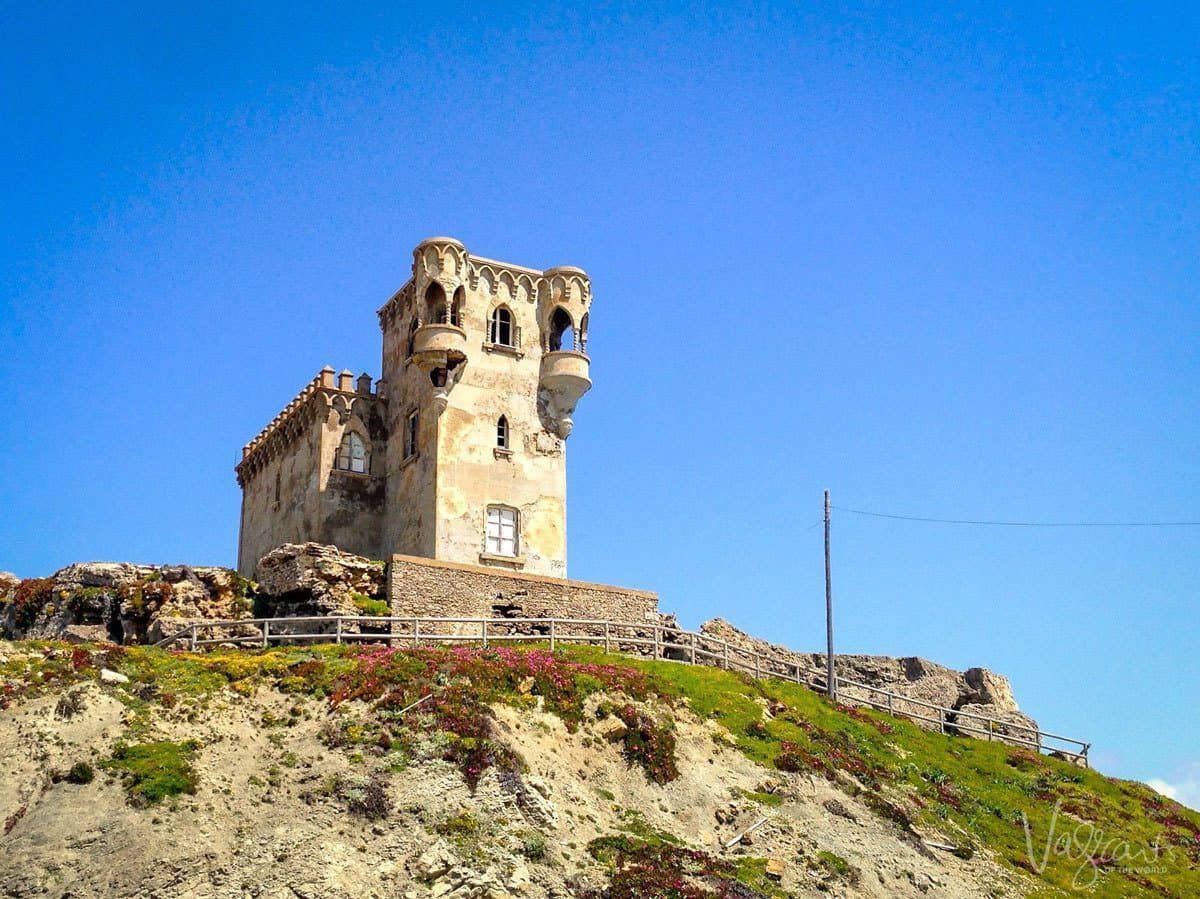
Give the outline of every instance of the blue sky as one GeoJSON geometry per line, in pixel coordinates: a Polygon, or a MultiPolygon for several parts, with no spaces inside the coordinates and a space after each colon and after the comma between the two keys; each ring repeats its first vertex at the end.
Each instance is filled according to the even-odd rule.
{"type": "MultiPolygon", "coordinates": [[[[454,234],[480,254],[540,267],[580,264],[594,277],[593,390],[581,403],[570,443],[570,565],[573,576],[655,589],[688,626],[715,615],[797,648],[819,649],[823,639],[822,488],[842,507],[946,518],[1103,521],[1200,519],[1200,340],[1199,14],[1188,5],[753,7],[640,4],[571,11],[554,6],[412,8],[359,6],[109,10],[0,5],[0,375],[9,388],[0,434],[10,462],[0,470],[0,567],[33,576],[82,558],[232,563],[240,496],[231,469],[239,449],[324,363],[379,374],[378,306],[407,278],[411,246],[429,234],[454,234]]],[[[1200,800],[1200,729],[1195,718],[1200,529],[1006,529],[900,522],[834,513],[834,570],[840,648],[991,667],[1012,676],[1019,701],[1049,729],[1094,740],[1097,766],[1200,800]]]]}

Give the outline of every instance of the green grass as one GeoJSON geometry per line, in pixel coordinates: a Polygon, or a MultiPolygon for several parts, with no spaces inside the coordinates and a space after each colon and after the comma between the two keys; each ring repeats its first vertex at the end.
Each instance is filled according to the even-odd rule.
{"type": "MultiPolygon", "coordinates": [[[[1200,895],[1200,814],[1162,797],[1140,783],[1110,778],[1064,761],[1023,752],[1000,743],[932,733],[881,712],[839,709],[806,687],[779,681],[756,682],[729,672],[674,663],[627,660],[627,665],[649,674],[663,693],[687,703],[697,715],[718,721],[731,733],[733,744],[749,758],[771,768],[785,742],[802,748],[818,762],[844,772],[849,767],[859,771],[868,804],[888,818],[894,806],[905,810],[918,830],[935,828],[961,847],[988,850],[998,861],[1031,875],[1037,896],[1078,896],[1077,886],[1085,885],[1093,897],[1174,896],[1200,895]],[[1054,819],[1054,838],[1092,839],[1088,856],[1115,856],[1113,863],[1094,868],[1077,850],[1071,858],[1053,852],[1042,859],[1054,819]],[[772,719],[765,716],[756,696],[782,703],[787,709],[772,719]],[[1034,851],[1032,861],[1026,843],[1026,821],[1034,851]]],[[[612,662],[617,658],[583,647],[570,650],[572,656],[612,662]]]]}
{"type": "Polygon", "coordinates": [[[765,806],[772,807],[778,807],[782,805],[783,801],[783,796],[776,793],[772,793],[756,791],[749,791],[740,788],[736,790],[737,794],[745,798],[765,806]]]}
{"type": "Polygon", "coordinates": [[[365,616],[391,616],[391,605],[385,600],[375,599],[364,594],[353,592],[350,595],[355,608],[365,616]]]}
{"type": "Polygon", "coordinates": [[[110,758],[101,763],[102,767],[120,775],[131,803],[139,808],[153,805],[167,798],[186,793],[196,793],[197,779],[191,761],[199,745],[194,741],[190,740],[178,743],[165,741],[137,744],[118,744],[110,758]]]}

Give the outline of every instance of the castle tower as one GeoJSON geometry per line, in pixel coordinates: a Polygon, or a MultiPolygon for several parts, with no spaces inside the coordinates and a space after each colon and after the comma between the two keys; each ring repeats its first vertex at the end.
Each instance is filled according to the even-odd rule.
{"type": "Polygon", "coordinates": [[[541,271],[471,255],[461,242],[443,237],[424,240],[413,252],[412,277],[378,312],[383,338],[383,377],[388,437],[385,466],[387,482],[382,544],[391,552],[560,577],[566,577],[566,439],[571,432],[576,402],[591,387],[587,342],[590,282],[583,270],[564,266],[541,271]]]}
{"type": "Polygon", "coordinates": [[[454,238],[430,238],[414,249],[411,279],[377,312],[383,337],[383,376],[372,391],[372,378],[326,367],[244,449],[236,470],[243,493],[238,565],[241,572],[253,576],[261,556],[283,543],[321,542],[376,559],[397,554],[562,578],[566,575],[566,439],[572,429],[575,404],[590,387],[587,341],[590,280],[582,270],[565,266],[542,271],[474,256],[454,238]]]}

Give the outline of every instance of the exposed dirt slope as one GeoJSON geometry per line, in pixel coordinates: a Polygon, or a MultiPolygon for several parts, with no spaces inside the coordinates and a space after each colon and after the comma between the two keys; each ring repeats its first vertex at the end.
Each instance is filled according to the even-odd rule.
{"type": "MultiPolygon", "coordinates": [[[[715,693],[681,683],[680,665],[653,664],[676,680],[654,680],[588,653],[570,656],[433,652],[356,654],[344,648],[238,653],[198,658],[152,651],[0,643],[0,676],[7,708],[0,712],[0,808],[0,893],[11,896],[384,897],[543,897],[1018,896],[1048,885],[979,845],[970,859],[926,847],[906,826],[881,814],[871,775],[822,770],[818,757],[800,771],[784,772],[756,762],[757,744],[798,711],[716,671],[715,693]],[[746,736],[729,727],[744,700],[762,722],[746,736]],[[733,850],[721,845],[765,815],[768,821],[733,850]],[[433,690],[435,698],[401,714],[412,699],[433,690]],[[678,892],[655,879],[663,872],[679,880],[678,892]],[[736,703],[722,706],[733,684],[736,703]],[[614,687],[627,677],[629,694],[614,687]]],[[[941,828],[915,825],[927,839],[967,845],[973,837],[948,819],[941,828]]],[[[912,740],[934,739],[912,727],[912,740]]]]}

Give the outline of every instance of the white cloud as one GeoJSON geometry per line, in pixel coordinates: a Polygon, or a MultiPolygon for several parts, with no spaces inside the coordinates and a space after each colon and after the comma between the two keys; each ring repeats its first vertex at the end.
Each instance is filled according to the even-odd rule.
{"type": "Polygon", "coordinates": [[[1159,778],[1153,778],[1146,781],[1147,785],[1159,793],[1195,810],[1200,810],[1200,764],[1184,772],[1181,778],[1172,783],[1159,778]]]}

